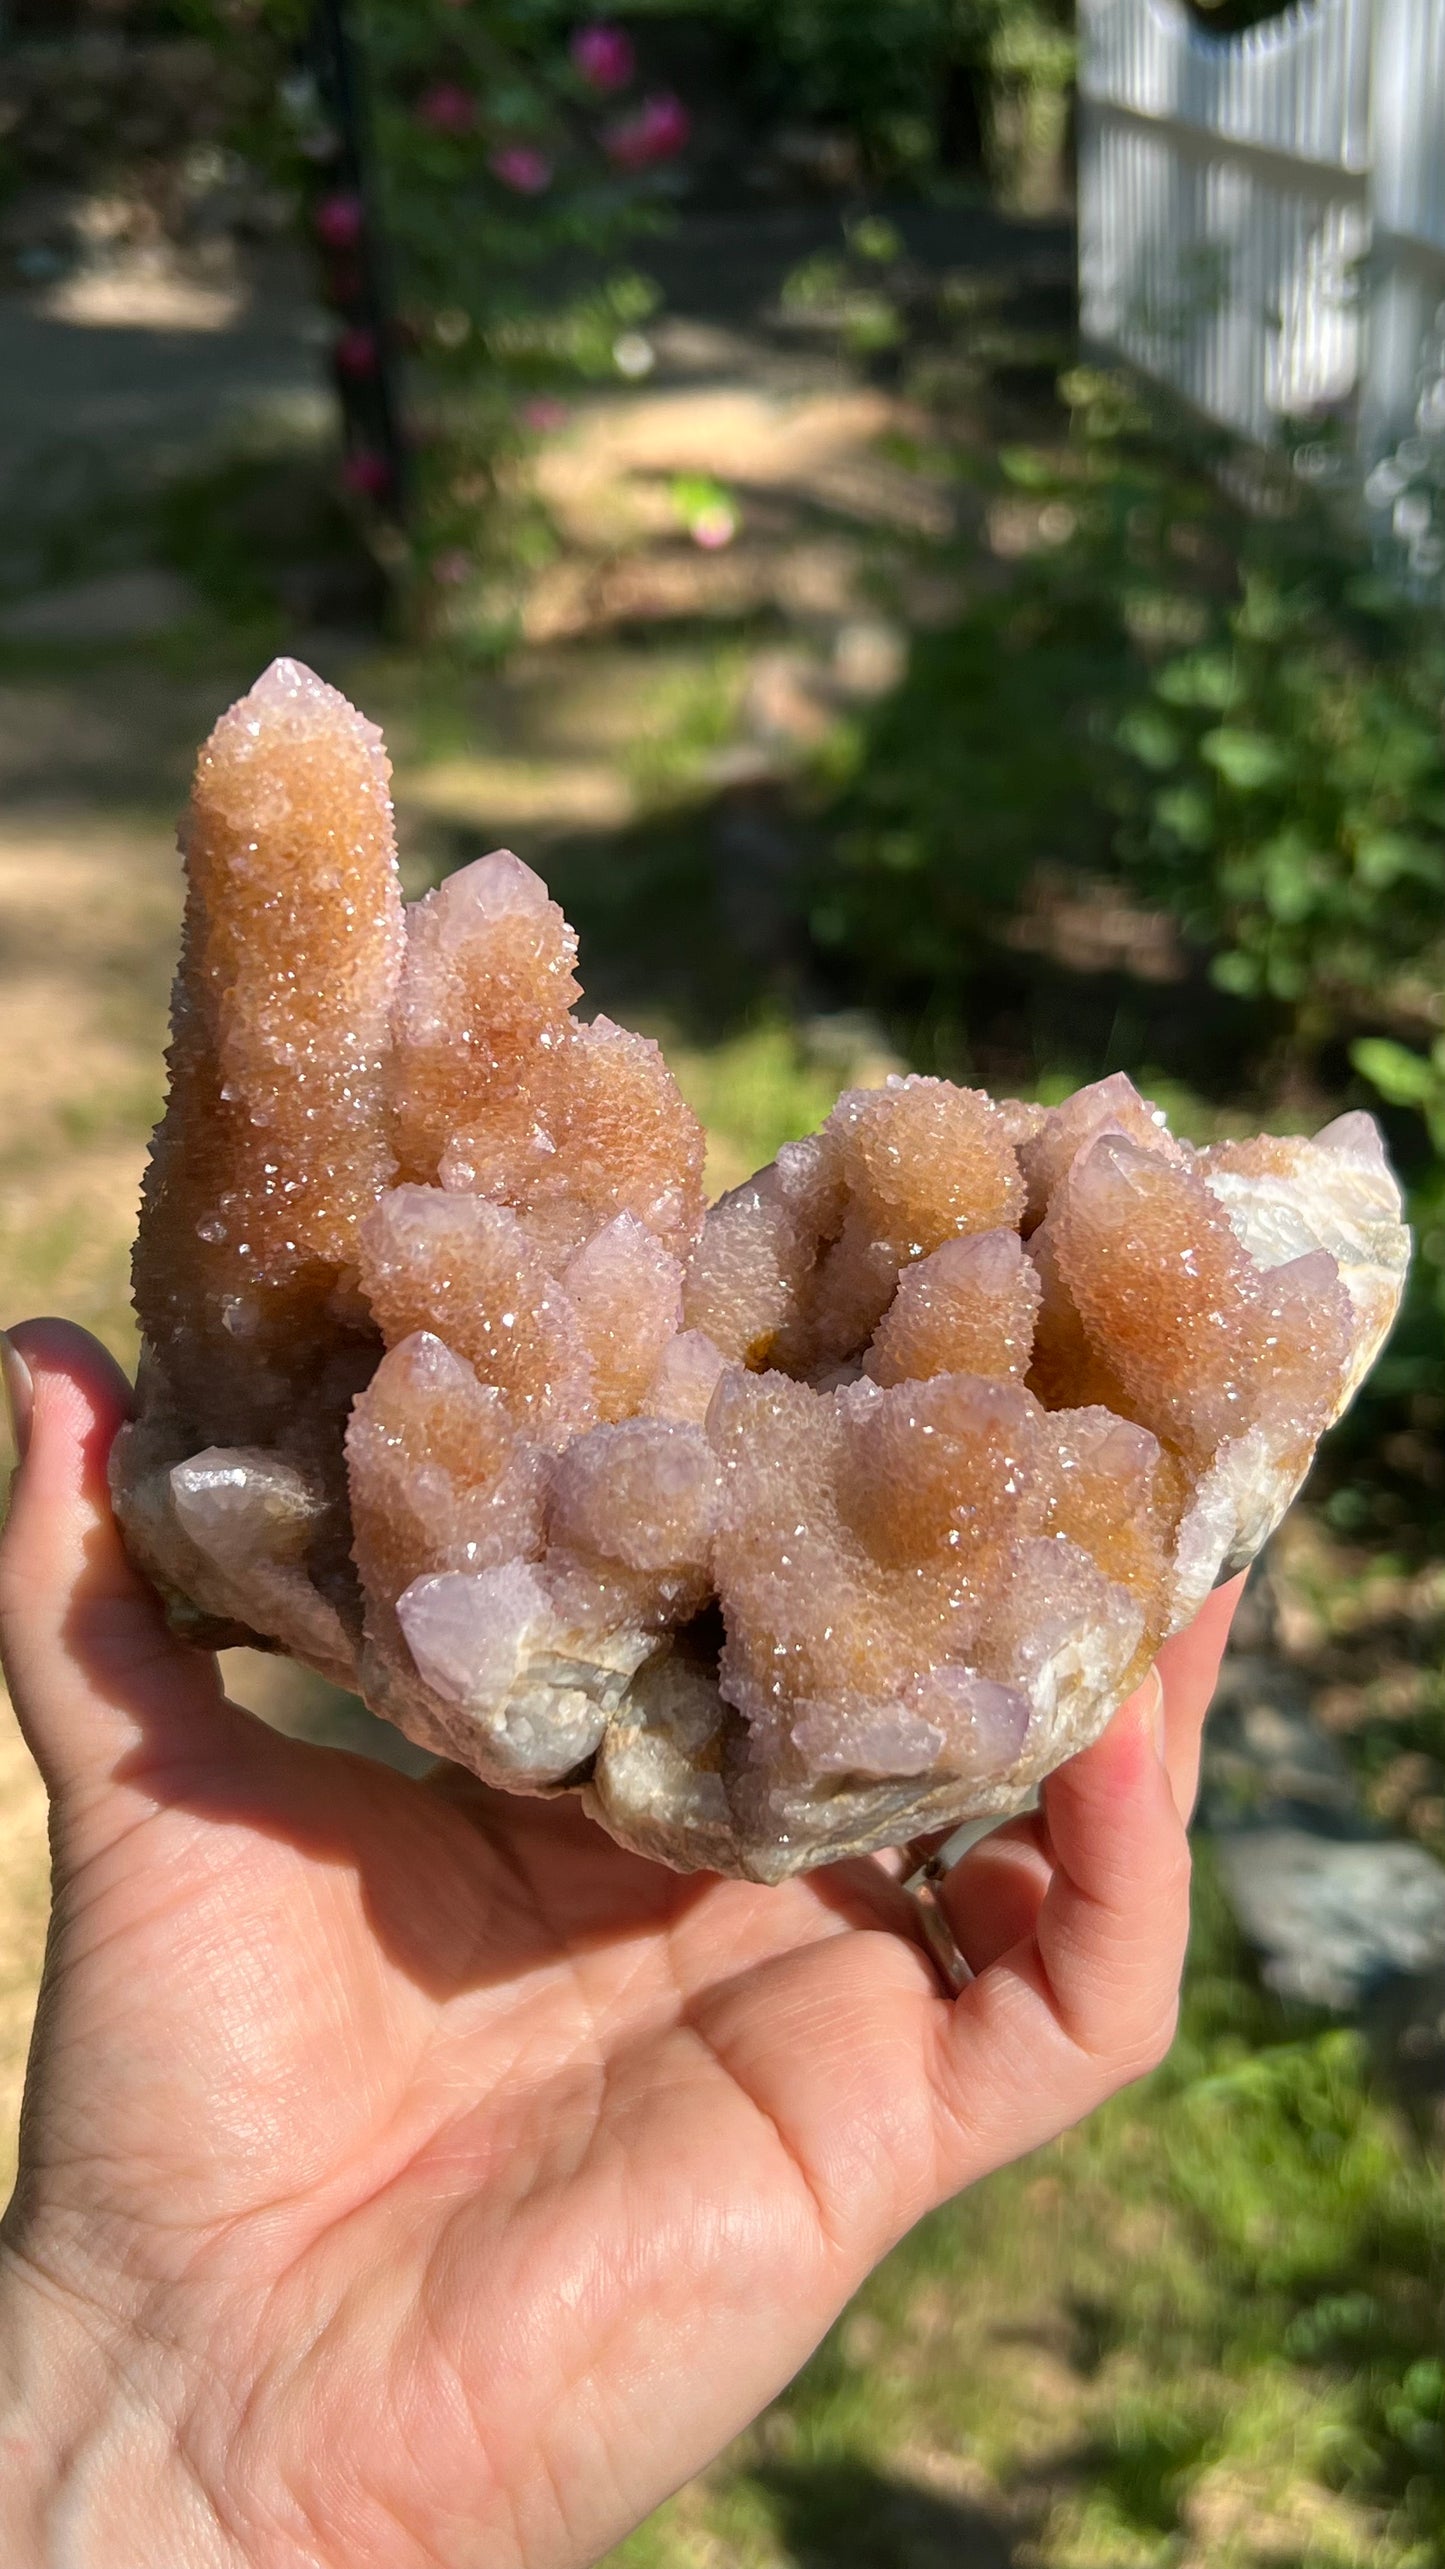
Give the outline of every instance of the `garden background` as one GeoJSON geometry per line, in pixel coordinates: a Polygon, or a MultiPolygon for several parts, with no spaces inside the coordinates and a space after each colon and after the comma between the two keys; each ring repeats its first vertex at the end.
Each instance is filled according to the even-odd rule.
{"type": "MultiPolygon", "coordinates": [[[[1410,1309],[1376,1381],[1255,1576],[1231,1698],[1306,1708],[1340,1789],[1384,1828],[1445,1853],[1445,633],[1439,602],[1394,587],[1341,502],[1275,459],[1233,457],[1076,347],[1069,201],[1071,25],[1052,0],[669,0],[591,20],[554,0],[357,0],[374,166],[349,160],[336,71],[299,0],[45,0],[0,14],[0,1311],[65,1310],[132,1354],[125,1268],[144,1141],[155,1112],[180,893],[172,830],[198,739],[275,651],[306,657],[387,726],[409,891],[500,841],[540,868],[580,929],[588,998],[659,1035],[708,1129],[717,1188],[817,1121],[841,1085],[907,1064],[1046,1098],[1123,1067],[1196,1138],[1377,1108],[1412,1188],[1420,1247],[1410,1309]]],[[[1439,1986],[1327,2014],[1264,1985],[1205,1835],[1185,2027],[1166,2068],[1087,2127],[943,2213],[897,2252],[760,2426],[619,2552],[615,2569],[1251,2569],[1426,2569],[1445,2560],[1445,2151],[1437,2105],[1439,1986]]],[[[9,2159],[46,1908],[42,1795],[12,1727],[0,1734],[0,2156],[9,2159]]],[[[364,1716],[293,1671],[238,1653],[233,1681],[269,1719],[374,1749],[364,1716]]]]}

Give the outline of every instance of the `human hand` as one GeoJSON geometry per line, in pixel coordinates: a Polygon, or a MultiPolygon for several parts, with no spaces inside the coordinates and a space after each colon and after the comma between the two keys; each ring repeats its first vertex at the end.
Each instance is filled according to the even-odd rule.
{"type": "Polygon", "coordinates": [[[945,1880],[950,1919],[978,1977],[950,2002],[916,1934],[916,1914],[884,1862],[844,1864],[773,1889],[665,1871],[622,1852],[568,1802],[497,1796],[451,1768],[421,1782],[275,1734],[224,1698],[213,1660],[175,1641],[124,1554],[108,1508],[104,1462],[128,1393],[104,1351],[68,1324],[37,1321],[14,1334],[34,1380],[34,1425],[0,1554],[0,1624],[15,1703],[51,1794],[56,1903],[26,2095],[18,2190],[0,2234],[0,2508],[15,2569],[59,2558],[75,2569],[582,2569],[703,2463],[786,2383],[878,2257],[931,2206],[1054,2134],[1160,2058],[1170,2039],[1188,1924],[1186,1832],[1201,1724],[1240,1583],[1218,1592],[1098,1743],[1049,1780],[1042,1814],[988,1840],[945,1880]]]}

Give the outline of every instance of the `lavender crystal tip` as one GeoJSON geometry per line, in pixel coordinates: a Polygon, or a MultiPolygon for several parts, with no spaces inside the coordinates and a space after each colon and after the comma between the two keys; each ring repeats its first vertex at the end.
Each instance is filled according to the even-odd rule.
{"type": "Polygon", "coordinates": [[[154,1142],[134,1266],[144,1348],[137,1416],[117,1442],[112,1480],[127,1541],[188,1634],[279,1647],[351,1687],[422,1745],[516,1792],[574,1791],[617,1840],[667,1863],[775,1881],[802,1868],[1022,1807],[1044,1775],[1089,1741],[1216,1580],[1258,1550],[1386,1337],[1409,1257],[1399,1192],[1371,1119],[1351,1113],[1317,1135],[1191,1147],[1119,1073],[1048,1109],[912,1076],[843,1095],[822,1128],[709,1209],[702,1190],[703,1136],[655,1045],[602,1019],[578,1019],[577,939],[536,873],[502,850],[402,906],[381,734],[300,662],[277,660],[210,736],[183,831],[189,891],[164,1118],[154,1142]]]}

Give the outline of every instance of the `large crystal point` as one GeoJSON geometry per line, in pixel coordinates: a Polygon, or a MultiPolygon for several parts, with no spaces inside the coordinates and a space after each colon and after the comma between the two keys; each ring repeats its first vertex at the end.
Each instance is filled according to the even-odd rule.
{"type": "Polygon", "coordinates": [[[360,1221],[391,1177],[393,1164],[383,1090],[403,934],[385,756],[379,734],[337,693],[295,662],[277,661],[217,725],[201,753],[182,835],[188,890],[181,964],[174,995],[170,1101],[155,1140],[144,1200],[146,1249],[136,1265],[137,1306],[148,1345],[184,1398],[213,1402],[218,1365],[242,1411],[264,1397],[257,1364],[294,1378],[301,1338],[326,1347],[336,1334],[328,1308],[344,1278],[354,1282],[360,1221]]]}
{"type": "MultiPolygon", "coordinates": [[[[344,1476],[336,1443],[351,1399],[381,1352],[356,1280],[361,1225],[395,1168],[384,1089],[404,935],[386,757],[378,730],[306,667],[279,659],[220,720],[202,750],[180,836],[188,886],[181,958],[173,996],[169,1102],[153,1143],[133,1277],[144,1346],[140,1424],[122,1439],[119,1461],[133,1549],[198,1630],[255,1630],[310,1659],[317,1656],[311,1616],[283,1612],[273,1588],[268,1609],[242,1614],[235,1581],[201,1527],[176,1518],[170,1468],[203,1448],[258,1448],[283,1456],[311,1493],[314,1577],[332,1612],[356,1623],[344,1476]],[[207,1569],[186,1571],[187,1542],[207,1569]]],[[[257,1559],[269,1559],[266,1507],[255,1518],[257,1559]]]]}
{"type": "Polygon", "coordinates": [[[1317,1136],[1190,1148],[1120,1074],[1047,1110],[916,1077],[844,1095],[822,1129],[704,1214],[701,1135],[654,1045],[601,1019],[577,1019],[576,939],[535,873],[506,851],[481,859],[402,912],[380,739],[333,689],[283,661],[221,721],[203,753],[183,836],[189,891],[166,1116],[156,1136],[134,1271],[145,1344],[137,1422],[118,1441],[112,1477],[127,1538],[188,1632],[265,1640],[344,1680],[421,1743],[516,1791],[576,1790],[616,1838],[666,1862],[764,1879],[1021,1803],[1037,1780],[1096,1734],[1168,1633],[1266,1538],[1394,1319],[1408,1256],[1398,1191],[1369,1118],[1350,1114],[1317,1136]]]}

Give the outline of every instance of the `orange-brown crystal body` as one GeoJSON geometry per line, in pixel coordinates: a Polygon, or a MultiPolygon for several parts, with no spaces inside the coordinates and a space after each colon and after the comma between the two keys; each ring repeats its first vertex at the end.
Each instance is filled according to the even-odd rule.
{"type": "Polygon", "coordinates": [[[506,1203],[522,1218],[539,1253],[555,1269],[610,1219],[631,1214],[676,1255],[690,1250],[703,1222],[702,1138],[654,1044],[601,1018],[581,1025],[574,1020],[576,938],[535,874],[508,852],[497,852],[450,878],[410,913],[390,1076],[398,1154],[403,1176],[506,1203]]]}
{"type": "Polygon", "coordinates": [[[562,1443],[593,1417],[585,1351],[573,1313],[510,1210],[478,1198],[415,1186],[393,1189],[374,1210],[361,1235],[361,1273],[366,1296],[389,1346],[420,1332],[432,1333],[469,1363],[478,1379],[499,1391],[515,1424],[530,1435],[562,1443]]]}
{"type": "Polygon", "coordinates": [[[386,761],[378,732],[311,672],[280,661],[220,720],[201,754],[182,836],[188,895],[182,960],[175,993],[170,1098],[147,1176],[135,1271],[136,1304],[145,1336],[177,1395],[201,1421],[227,1411],[233,1436],[271,1407],[267,1368],[289,1373],[336,1338],[335,1298],[353,1283],[359,1223],[392,1173],[382,1084],[389,1014],[401,959],[402,925],[386,761]]]}
{"type": "Polygon", "coordinates": [[[1169,1441],[1186,1459],[1198,1462],[1260,1421],[1296,1428],[1310,1442],[1324,1424],[1346,1361],[1350,1321],[1348,1301],[1332,1260],[1322,1256],[1261,1275],[1240,1244],[1227,1215],[1193,1171],[1121,1138],[1105,1134],[1075,1162],[1047,1219],[1058,1271],[1089,1345],[1117,1381],[1127,1413],[1169,1441]]]}
{"type": "Polygon", "coordinates": [[[392,1348],[355,1404],[348,1431],[355,1557],[368,1600],[388,1608],[413,1580],[429,1572],[487,1567],[540,1549],[543,1484],[538,1458],[512,1424],[504,1399],[436,1336],[417,1332],[392,1348]]]}
{"type": "Polygon", "coordinates": [[[891,1080],[883,1090],[846,1092],[818,1135],[781,1153],[777,1165],[715,1207],[690,1268],[684,1300],[688,1324],[706,1332],[725,1353],[755,1368],[770,1363],[797,1375],[823,1371],[862,1353],[896,1291],[900,1270],[949,1240],[1015,1221],[1025,1198],[1017,1157],[999,1112],[986,1096],[930,1078],[891,1080]]]}
{"type": "Polygon", "coordinates": [[[948,1242],[901,1273],[895,1298],[881,1320],[864,1361],[865,1372],[881,1385],[957,1372],[992,1379],[1022,1379],[1029,1369],[1041,1291],[1037,1272],[1014,1231],[999,1229],[948,1242]]]}

